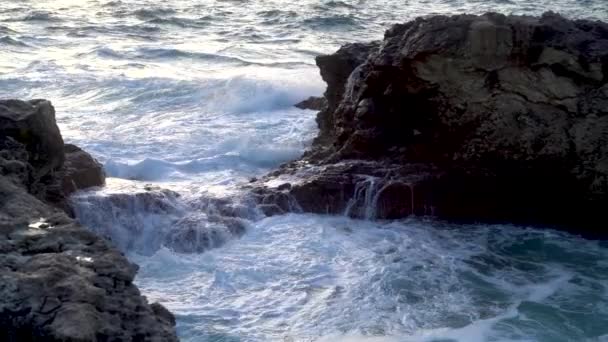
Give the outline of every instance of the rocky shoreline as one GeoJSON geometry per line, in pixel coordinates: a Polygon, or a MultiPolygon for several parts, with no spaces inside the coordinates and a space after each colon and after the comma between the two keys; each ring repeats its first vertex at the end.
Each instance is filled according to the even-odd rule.
{"type": "Polygon", "coordinates": [[[283,165],[281,169],[249,185],[266,212],[272,214],[291,210],[286,199],[293,198],[305,212],[341,214],[357,217],[396,219],[412,215],[426,215],[458,222],[505,222],[563,229],[591,238],[607,238],[604,213],[608,205],[608,25],[598,21],[569,20],[555,13],[545,13],[542,17],[511,16],[490,13],[483,15],[432,16],[393,26],[386,33],[383,41],[345,45],[332,55],[320,56],[316,60],[327,86],[324,99],[309,99],[298,106],[320,110],[317,120],[320,132],[312,147],[301,160],[283,165]]]}
{"type": "MultiPolygon", "coordinates": [[[[551,12],[539,17],[509,16],[491,13],[485,15],[432,16],[392,27],[380,42],[348,44],[333,54],[316,58],[322,76],[328,86],[324,98],[310,98],[297,106],[320,111],[317,120],[320,131],[311,149],[301,158],[243,186],[262,213],[269,216],[294,211],[343,215],[368,219],[397,219],[409,216],[428,216],[459,222],[505,222],[559,228],[592,238],[608,238],[603,215],[608,205],[608,25],[599,21],[569,20],[551,12]]],[[[174,316],[159,304],[149,304],[132,282],[138,269],[108,242],[73,221],[68,196],[77,190],[104,185],[103,169],[86,151],[63,142],[51,103],[44,100],[0,100],[0,233],[0,341],[74,341],[111,340],[176,341],[174,316]]],[[[146,248],[153,250],[162,244],[182,253],[198,253],[215,246],[209,226],[199,227],[199,216],[180,218],[176,229],[146,248]]],[[[211,199],[201,208],[207,219],[237,237],[244,232],[243,213],[232,199],[211,199]]],[[[128,208],[132,200],[165,214],[178,210],[161,206],[173,194],[160,189],[133,195],[115,194],[106,200],[128,208]]]]}
{"type": "Polygon", "coordinates": [[[149,304],[132,282],[138,268],[105,240],[79,225],[69,215],[68,196],[76,190],[103,185],[105,177],[101,166],[87,153],[75,146],[64,143],[55,121],[55,112],[50,102],[43,100],[22,101],[14,100],[2,100],[0,106],[0,297],[0,341],[176,341],[174,316],[160,304],[149,304]]]}

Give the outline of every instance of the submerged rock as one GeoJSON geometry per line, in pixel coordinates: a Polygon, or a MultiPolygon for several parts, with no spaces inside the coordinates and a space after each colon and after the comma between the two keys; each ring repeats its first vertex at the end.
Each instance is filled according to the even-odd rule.
{"type": "Polygon", "coordinates": [[[219,247],[223,245],[228,241],[242,235],[245,231],[245,221],[241,219],[212,215],[199,214],[201,215],[189,215],[175,222],[163,238],[163,245],[172,250],[179,253],[201,253],[213,248],[219,247]]]}
{"type": "Polygon", "coordinates": [[[83,192],[73,196],[71,205],[79,222],[88,227],[100,236],[104,237],[112,242],[114,246],[125,252],[135,252],[145,255],[151,255],[161,247],[164,231],[171,226],[184,215],[184,209],[177,200],[179,195],[172,191],[164,189],[142,189],[138,187],[130,186],[126,188],[113,188],[115,182],[108,182],[109,188],[104,190],[83,192]]]}
{"type": "Polygon", "coordinates": [[[65,203],[65,197],[75,190],[103,184],[103,174],[99,165],[88,154],[74,146],[64,145],[55,121],[54,110],[49,101],[37,100],[27,102],[10,100],[0,102],[0,341],[177,341],[172,314],[159,305],[150,305],[132,282],[138,268],[104,240],[76,223],[60,209],[65,203]]]}
{"type": "MultiPolygon", "coordinates": [[[[413,214],[433,214],[444,219],[472,221],[500,221],[558,227],[595,237],[607,236],[603,214],[608,202],[608,24],[595,21],[569,20],[551,12],[540,17],[512,16],[489,13],[481,16],[469,15],[426,17],[392,27],[381,42],[347,45],[332,55],[317,57],[317,64],[327,85],[328,107],[319,113],[319,136],[302,161],[314,165],[325,166],[360,160],[375,164],[375,170],[386,170],[378,179],[373,211],[376,217],[397,218],[413,214]]],[[[306,211],[340,213],[357,194],[372,172],[335,171],[337,167],[326,167],[289,191],[306,211]]],[[[294,173],[299,166],[295,163],[285,166],[279,173],[294,173]]],[[[355,209],[350,216],[366,216],[355,209]]]]}
{"type": "Polygon", "coordinates": [[[201,194],[184,198],[174,191],[134,181],[109,178],[105,188],[75,194],[71,200],[78,221],[90,228],[97,234],[106,238],[122,251],[147,255],[154,255],[162,246],[178,253],[201,253],[221,246],[225,243],[242,235],[245,231],[246,221],[257,218],[257,212],[244,199],[236,197],[217,197],[211,194],[201,194]]]}

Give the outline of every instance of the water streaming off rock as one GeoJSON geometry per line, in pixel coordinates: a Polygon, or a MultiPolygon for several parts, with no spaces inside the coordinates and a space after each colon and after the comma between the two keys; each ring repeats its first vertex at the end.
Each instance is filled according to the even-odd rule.
{"type": "MultiPolygon", "coordinates": [[[[111,239],[142,267],[137,282],[148,298],[160,301],[177,314],[179,336],[186,341],[341,341],[608,341],[608,252],[607,245],[560,233],[507,226],[459,226],[424,220],[377,222],[340,217],[294,214],[266,218],[238,189],[238,185],[302,154],[316,134],[315,112],[292,108],[292,104],[324,90],[313,56],[334,51],[343,43],[378,39],[391,23],[403,22],[418,15],[496,12],[536,15],[551,9],[569,16],[608,20],[608,8],[604,0],[532,0],[324,1],[206,1],[184,0],[161,2],[148,0],[112,1],[3,1],[0,5],[0,97],[45,98],[53,100],[64,137],[96,155],[112,178],[106,190],[81,194],[74,198],[78,219],[111,239]]],[[[376,195],[385,183],[380,179],[362,179],[346,214],[363,218],[376,217],[376,195]]]]}

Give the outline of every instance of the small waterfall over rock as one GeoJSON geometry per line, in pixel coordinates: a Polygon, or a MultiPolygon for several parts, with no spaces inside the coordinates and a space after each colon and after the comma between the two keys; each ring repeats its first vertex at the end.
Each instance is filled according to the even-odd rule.
{"type": "Polygon", "coordinates": [[[389,177],[383,178],[365,175],[361,177],[356,183],[353,195],[348,201],[344,213],[345,216],[370,220],[392,218],[398,218],[413,215],[428,215],[432,214],[427,205],[423,203],[417,203],[415,189],[415,185],[403,181],[398,179],[394,180],[389,177]]]}
{"type": "Polygon", "coordinates": [[[218,247],[230,240],[243,234],[250,219],[255,219],[260,216],[255,207],[243,201],[232,201],[228,199],[208,197],[184,199],[177,193],[170,190],[129,184],[126,189],[114,186],[110,181],[108,187],[102,190],[82,192],[72,197],[71,201],[76,217],[81,223],[110,241],[123,252],[134,252],[144,255],[151,255],[163,246],[179,253],[200,253],[212,248],[218,247]]]}
{"type": "Polygon", "coordinates": [[[355,190],[352,198],[348,202],[344,214],[345,216],[354,217],[358,217],[366,219],[375,219],[377,211],[377,204],[381,180],[373,176],[365,176],[362,180],[357,182],[355,186],[355,190]]]}
{"type": "Polygon", "coordinates": [[[324,214],[343,215],[348,217],[368,220],[383,219],[401,219],[412,215],[421,216],[434,216],[434,209],[433,170],[415,165],[404,167],[397,165],[380,165],[365,161],[353,160],[322,168],[314,165],[299,165],[295,170],[288,165],[282,171],[286,174],[274,179],[272,174],[246,187],[257,202],[262,212],[269,216],[292,212],[300,213],[305,212],[324,214]]]}

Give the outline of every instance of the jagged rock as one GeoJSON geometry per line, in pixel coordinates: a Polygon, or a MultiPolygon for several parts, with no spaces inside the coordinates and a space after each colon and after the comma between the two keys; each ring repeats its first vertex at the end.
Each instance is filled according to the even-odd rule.
{"type": "MultiPolygon", "coordinates": [[[[389,165],[426,165],[435,171],[411,182],[410,177],[419,175],[416,170],[407,171],[395,179],[385,175],[380,177],[388,186],[377,198],[376,216],[393,218],[431,212],[445,219],[475,221],[501,221],[554,226],[593,236],[606,236],[608,232],[603,225],[603,208],[608,207],[608,25],[597,21],[569,20],[551,12],[539,17],[511,16],[490,13],[481,16],[469,15],[426,17],[392,27],[380,43],[346,45],[333,55],[317,57],[317,63],[328,86],[326,93],[329,107],[318,114],[319,136],[302,161],[316,165],[330,165],[354,159],[367,160],[383,171],[389,165]],[[413,190],[415,200],[409,199],[413,190]]],[[[311,196],[340,199],[328,206],[338,211],[345,206],[343,199],[355,196],[356,186],[343,174],[341,178],[323,172],[302,182],[311,196]]],[[[304,210],[319,211],[321,204],[301,205],[304,210]]],[[[303,188],[295,185],[289,194],[296,194],[303,188]]]]}
{"type": "Polygon", "coordinates": [[[9,137],[22,144],[26,147],[28,154],[28,162],[34,169],[34,177],[36,181],[58,169],[63,165],[64,159],[64,143],[55,120],[55,111],[49,101],[41,100],[32,100],[27,102],[16,100],[2,100],[0,103],[0,140],[5,140],[9,137]]]}
{"type": "Polygon", "coordinates": [[[296,104],[295,107],[302,109],[306,109],[320,111],[324,109],[327,105],[327,100],[323,97],[316,97],[312,96],[307,99],[296,104]]]}
{"type": "Polygon", "coordinates": [[[76,152],[77,156],[70,156],[65,164],[64,144],[54,119],[54,109],[48,101],[38,100],[27,102],[11,100],[0,102],[0,341],[177,341],[172,315],[158,305],[151,306],[132,282],[138,268],[104,240],[76,223],[57,206],[65,197],[60,185],[65,172],[73,176],[78,187],[90,185],[88,176],[81,177],[79,167],[89,164],[92,159],[77,149],[68,147],[70,152],[76,152]]]}
{"type": "Polygon", "coordinates": [[[0,100],[0,173],[26,186],[29,191],[44,201],[69,211],[66,199],[74,191],[104,184],[105,176],[102,166],[86,152],[76,146],[64,143],[55,121],[55,111],[50,101],[42,100],[21,101],[17,100],[0,100]]]}
{"type": "Polygon", "coordinates": [[[0,341],[82,341],[127,340],[176,341],[173,325],[166,314],[152,308],[141,295],[133,283],[137,267],[102,239],[76,224],[62,212],[42,202],[5,178],[0,177],[0,267],[0,341]]]}
{"type": "Polygon", "coordinates": [[[328,85],[327,89],[324,96],[328,105],[318,115],[316,120],[320,130],[319,134],[316,140],[316,145],[321,146],[327,143],[331,138],[335,131],[335,119],[333,114],[342,99],[345,86],[348,78],[355,68],[365,62],[369,55],[379,47],[379,41],[365,44],[361,43],[348,44],[340,48],[335,54],[327,56],[320,56],[316,58],[316,62],[320,69],[322,78],[328,85]]]}

